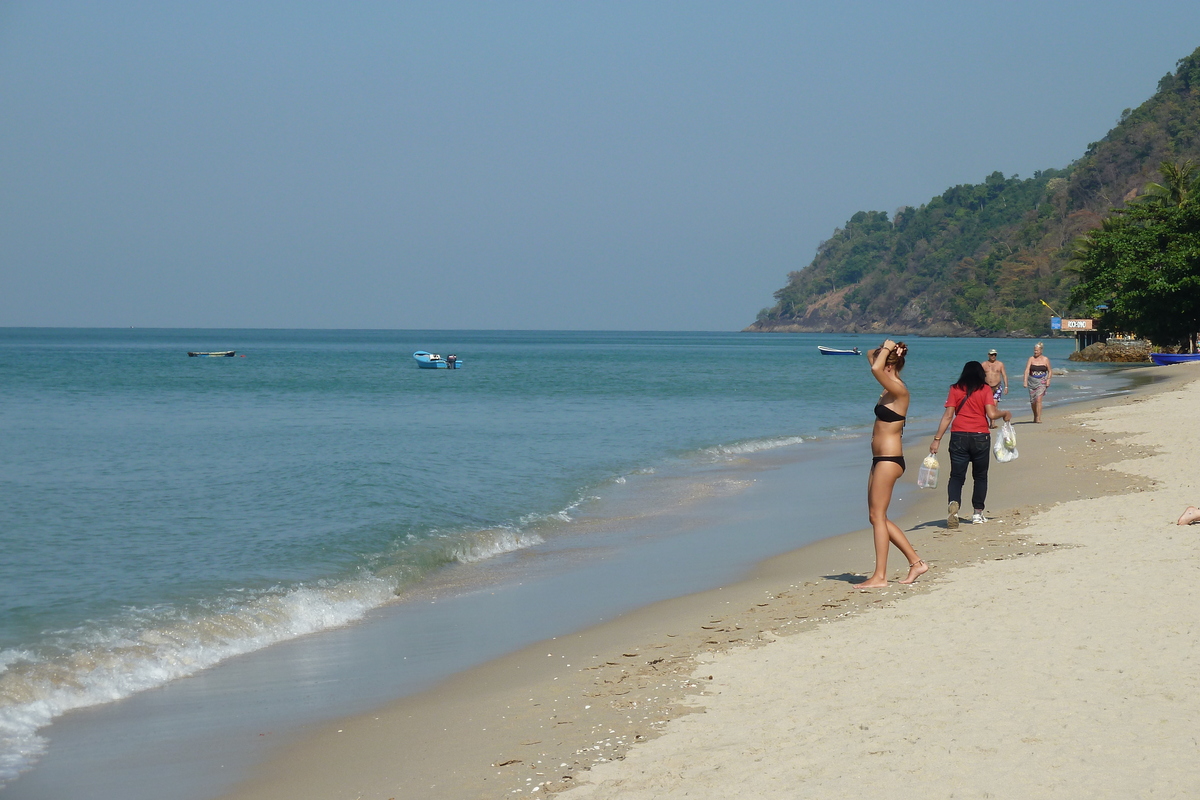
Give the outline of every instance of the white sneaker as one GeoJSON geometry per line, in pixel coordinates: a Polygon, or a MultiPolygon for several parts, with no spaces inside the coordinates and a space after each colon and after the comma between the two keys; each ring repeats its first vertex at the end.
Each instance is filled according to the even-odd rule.
{"type": "Polygon", "coordinates": [[[987,522],[987,520],[984,516],[982,512],[976,511],[972,517],[972,524],[981,524],[987,522]]]}

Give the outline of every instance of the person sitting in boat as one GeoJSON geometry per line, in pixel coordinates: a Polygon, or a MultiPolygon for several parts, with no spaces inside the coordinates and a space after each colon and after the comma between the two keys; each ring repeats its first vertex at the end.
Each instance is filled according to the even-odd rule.
{"type": "Polygon", "coordinates": [[[859,349],[860,348],[856,347],[854,348],[853,349],[853,353],[856,354],[861,354],[859,349]]]}

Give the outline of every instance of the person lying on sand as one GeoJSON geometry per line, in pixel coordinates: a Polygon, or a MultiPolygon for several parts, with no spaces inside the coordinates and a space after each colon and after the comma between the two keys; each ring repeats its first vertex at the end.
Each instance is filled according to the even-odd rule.
{"type": "Polygon", "coordinates": [[[1200,509],[1194,506],[1188,506],[1177,522],[1177,525],[1190,525],[1200,520],[1200,509]]]}

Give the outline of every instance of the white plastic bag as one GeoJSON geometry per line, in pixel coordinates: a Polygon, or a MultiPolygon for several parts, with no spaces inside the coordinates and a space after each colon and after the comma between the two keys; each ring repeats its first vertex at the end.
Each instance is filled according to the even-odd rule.
{"type": "Polygon", "coordinates": [[[1010,422],[1005,420],[995,434],[992,447],[997,461],[1002,462],[1008,462],[1018,458],[1015,432],[1010,422]]]}
{"type": "Polygon", "coordinates": [[[918,472],[917,483],[918,488],[925,489],[933,489],[937,488],[938,479],[939,463],[935,455],[931,453],[926,456],[921,465],[918,472]]]}

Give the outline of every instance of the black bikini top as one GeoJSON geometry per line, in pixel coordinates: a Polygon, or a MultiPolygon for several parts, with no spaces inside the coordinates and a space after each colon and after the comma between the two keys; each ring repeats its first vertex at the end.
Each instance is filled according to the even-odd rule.
{"type": "Polygon", "coordinates": [[[906,417],[897,413],[893,410],[882,404],[877,404],[874,408],[874,413],[878,420],[886,422],[904,422],[906,417]]]}

